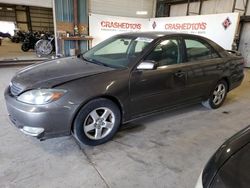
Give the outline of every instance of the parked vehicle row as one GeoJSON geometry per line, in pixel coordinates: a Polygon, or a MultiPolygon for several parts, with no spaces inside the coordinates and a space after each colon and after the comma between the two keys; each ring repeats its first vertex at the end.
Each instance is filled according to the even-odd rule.
{"type": "Polygon", "coordinates": [[[9,35],[11,34],[5,33],[0,33],[3,37],[6,37],[10,38],[12,42],[17,43],[21,42],[22,43],[21,48],[22,51],[26,52],[30,50],[31,49],[36,51],[37,56],[46,56],[50,54],[55,50],[55,46],[54,35],[48,32],[28,32],[16,31],[14,36],[9,35]]]}
{"type": "Polygon", "coordinates": [[[55,50],[55,46],[54,37],[52,34],[48,33],[41,34],[35,33],[27,33],[25,36],[24,40],[21,47],[22,51],[26,52],[30,50],[31,49],[35,50],[35,51],[38,56],[46,56],[50,54],[55,50]]]}
{"type": "Polygon", "coordinates": [[[0,37],[5,38],[11,38],[11,35],[8,33],[6,33],[0,32],[0,37]]]}

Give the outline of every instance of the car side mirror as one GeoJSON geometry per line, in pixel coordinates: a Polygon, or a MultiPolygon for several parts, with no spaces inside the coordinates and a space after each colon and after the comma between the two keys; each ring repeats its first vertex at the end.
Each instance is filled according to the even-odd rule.
{"type": "Polygon", "coordinates": [[[144,61],[142,62],[137,66],[137,70],[153,70],[157,68],[157,63],[154,61],[144,61]]]}

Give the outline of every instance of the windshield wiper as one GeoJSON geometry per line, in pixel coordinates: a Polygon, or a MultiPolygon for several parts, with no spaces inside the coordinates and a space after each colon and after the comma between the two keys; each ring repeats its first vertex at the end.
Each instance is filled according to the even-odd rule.
{"type": "Polygon", "coordinates": [[[83,59],[88,62],[100,65],[104,66],[109,67],[108,65],[99,61],[95,59],[89,58],[85,58],[87,57],[82,56],[83,59]]]}

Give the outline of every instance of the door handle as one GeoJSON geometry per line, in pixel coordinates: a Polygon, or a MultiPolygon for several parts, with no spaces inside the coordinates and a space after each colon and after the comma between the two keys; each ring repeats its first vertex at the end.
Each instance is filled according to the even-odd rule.
{"type": "Polygon", "coordinates": [[[182,71],[177,71],[179,72],[175,72],[174,75],[178,77],[182,77],[185,76],[186,73],[182,71]]]}

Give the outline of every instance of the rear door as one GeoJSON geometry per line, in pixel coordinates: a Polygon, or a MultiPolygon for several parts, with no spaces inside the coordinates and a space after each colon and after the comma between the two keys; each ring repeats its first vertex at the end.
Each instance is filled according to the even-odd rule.
{"type": "Polygon", "coordinates": [[[184,64],[188,65],[189,69],[187,71],[187,79],[185,95],[187,100],[199,98],[206,96],[213,86],[220,78],[222,74],[225,67],[223,58],[220,57],[220,56],[207,41],[196,37],[184,37],[182,42],[183,42],[184,49],[185,55],[184,60],[184,64]]]}

